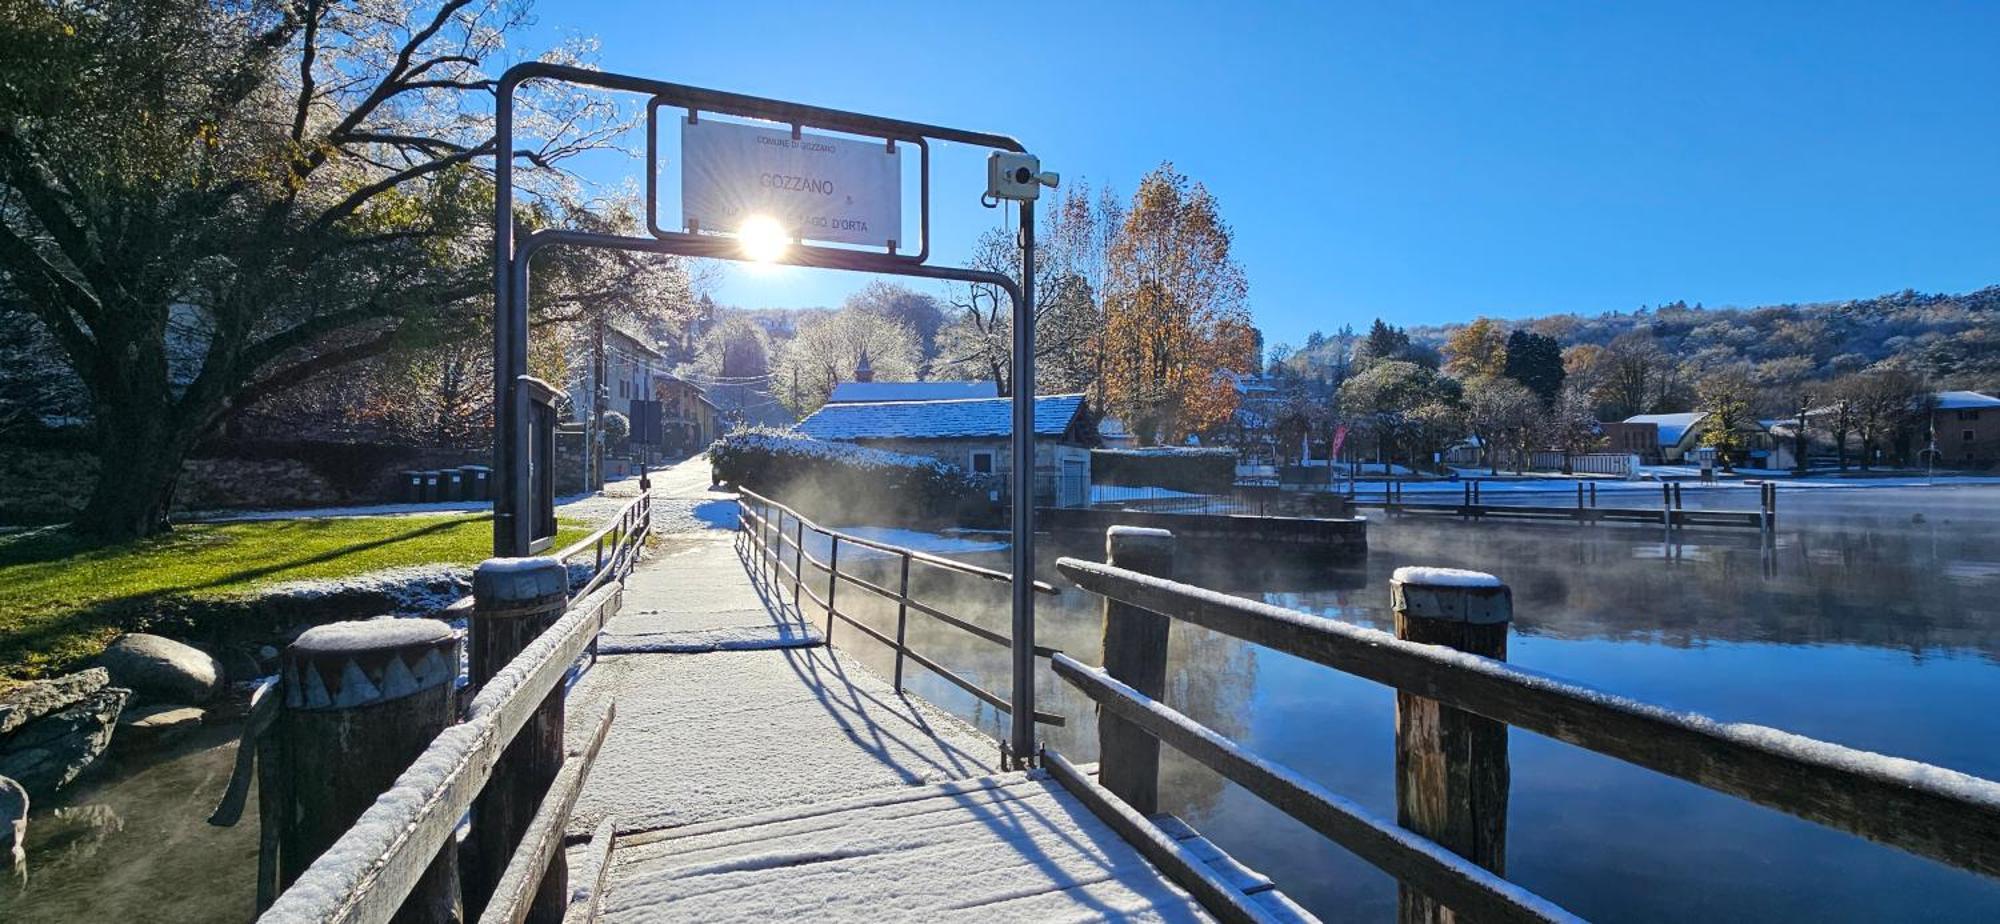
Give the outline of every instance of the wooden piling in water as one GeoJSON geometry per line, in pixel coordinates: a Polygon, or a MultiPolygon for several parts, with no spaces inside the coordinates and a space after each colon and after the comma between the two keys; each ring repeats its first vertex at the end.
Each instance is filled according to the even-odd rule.
{"type": "MultiPolygon", "coordinates": [[[[1148,697],[1161,700],[1165,691],[1170,620],[1157,613],[1105,596],[1102,611],[1103,666],[1108,674],[1148,697]]],[[[1100,709],[1098,718],[1100,783],[1143,816],[1154,814],[1158,809],[1159,740],[1114,714],[1100,709]]],[[[1114,525],[1106,533],[1107,564],[1150,575],[1171,578],[1174,573],[1174,537],[1168,530],[1114,525]]]]}
{"type": "MultiPolygon", "coordinates": [[[[1506,821],[1510,775],[1507,725],[1409,693],[1396,693],[1396,782],[1398,823],[1496,873],[1504,875],[1506,821]]],[[[1401,568],[1392,577],[1390,590],[1396,637],[1403,640],[1440,646],[1505,661],[1511,614],[1511,589],[1490,575],[1447,569],[1401,568]]],[[[1402,885],[1399,900],[1399,921],[1403,924],[1433,924],[1455,920],[1451,911],[1422,893],[1402,885]]]]}
{"type": "MultiPolygon", "coordinates": [[[[264,766],[283,781],[284,804],[275,812],[278,834],[278,887],[287,889],[319,855],[332,845],[454,719],[454,684],[459,664],[458,639],[446,623],[425,618],[334,623],[309,629],[285,650],[282,667],[284,704],[275,723],[275,761],[264,766]]],[[[435,857],[394,919],[402,923],[460,921],[458,861],[448,848],[435,857]]]]}
{"type": "MultiPolygon", "coordinates": [[[[473,805],[473,823],[462,853],[467,919],[477,919],[562,765],[564,756],[563,684],[556,684],[495,764],[491,778],[473,805]]],[[[561,616],[567,603],[567,570],[559,559],[489,559],[476,569],[473,584],[474,602],[469,631],[471,680],[476,687],[483,686],[561,616]]],[[[550,863],[528,915],[530,921],[561,921],[569,889],[566,860],[559,851],[550,863]]]]}

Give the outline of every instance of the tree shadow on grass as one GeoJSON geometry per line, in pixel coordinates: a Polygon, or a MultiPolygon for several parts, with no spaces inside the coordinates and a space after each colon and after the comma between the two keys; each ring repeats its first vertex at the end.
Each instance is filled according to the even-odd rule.
{"type": "MultiPolygon", "coordinates": [[[[89,657],[69,648],[95,649],[77,640],[93,635],[172,626],[188,633],[211,635],[220,627],[216,621],[260,613],[254,605],[202,593],[398,544],[419,540],[483,518],[449,519],[281,561],[241,569],[206,580],[151,588],[144,591],[98,600],[52,617],[44,613],[18,614],[16,619],[0,621],[0,679],[37,671],[26,671],[29,659],[52,654],[56,659],[41,666],[51,671],[69,669],[89,657]]],[[[67,555],[38,554],[12,555],[13,548],[0,549],[0,566],[45,563],[53,559],[113,551],[133,543],[101,544],[65,534],[35,545],[67,549],[67,555]]],[[[276,620],[257,620],[264,628],[276,620]]],[[[344,618],[351,614],[334,614],[334,618],[344,618]]]]}

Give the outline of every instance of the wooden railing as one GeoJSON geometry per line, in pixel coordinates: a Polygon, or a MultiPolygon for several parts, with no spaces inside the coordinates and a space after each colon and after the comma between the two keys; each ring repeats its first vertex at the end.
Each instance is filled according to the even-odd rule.
{"type": "MultiPolygon", "coordinates": [[[[1507,783],[1506,726],[1521,728],[1963,869],[2000,878],[2000,783],[1922,763],[1883,756],[1760,726],[1724,723],[1585,687],[1465,651],[1480,648],[1503,657],[1512,592],[1488,575],[1399,573],[1392,585],[1396,635],[1178,583],[1163,575],[1119,566],[1115,537],[1111,564],[1063,558],[1057,568],[1080,587],[1105,597],[1105,669],[1057,653],[1051,668],[1100,706],[1100,772],[1093,782],[1049,750],[1043,761],[1060,779],[1101,802],[1111,797],[1150,812],[1160,741],[1207,766],[1398,879],[1405,886],[1402,920],[1438,920],[1437,903],[1480,920],[1539,921],[1574,919],[1564,909],[1505,880],[1502,874],[1507,783]],[[1187,622],[1386,685],[1398,691],[1398,823],[1383,819],[1285,767],[1266,761],[1162,702],[1168,618],[1187,622]],[[1158,632],[1134,632],[1129,625],[1155,619],[1158,632]]],[[[1252,919],[1221,896],[1210,909],[1231,919],[1252,919]]],[[[1154,858],[1171,874],[1177,864],[1166,854],[1154,858]]]]}
{"type": "MultiPolygon", "coordinates": [[[[1006,715],[1013,712],[1008,699],[982,687],[907,645],[908,615],[914,611],[1011,652],[1012,639],[910,596],[912,564],[1003,584],[1013,581],[1007,573],[819,526],[790,507],[743,488],[739,494],[739,536],[761,580],[778,592],[789,582],[794,606],[803,614],[805,601],[810,601],[826,619],[825,638],[831,644],[836,620],[889,647],[894,653],[893,687],[901,694],[906,658],[1006,715]],[[843,583],[870,593],[897,606],[894,638],[838,608],[838,592],[843,583]],[[890,588],[841,568],[840,554],[843,546],[865,548],[894,557],[898,563],[897,587],[890,588]],[[828,560],[822,561],[805,549],[808,534],[826,539],[828,560]],[[817,590],[806,579],[807,566],[816,570],[823,587],[817,590]]],[[[1061,715],[1036,711],[1035,722],[1059,726],[1067,723],[1061,715]]],[[[1038,594],[1055,594],[1055,588],[1038,580],[1032,585],[1038,594]]],[[[1034,653],[1045,658],[1056,653],[1053,649],[1037,646],[1034,653]]]]}
{"type": "MultiPolygon", "coordinates": [[[[622,601],[623,583],[651,528],[651,498],[641,495],[603,527],[547,559],[488,561],[475,574],[475,595],[466,602],[473,695],[457,722],[439,733],[380,796],[263,911],[259,922],[387,922],[407,905],[427,909],[463,906],[466,916],[484,923],[589,919],[602,889],[601,879],[574,905],[562,849],[565,828],[616,713],[612,703],[592,718],[585,747],[565,749],[565,677],[588,652],[622,601]],[[566,561],[594,553],[595,571],[576,593],[566,593],[570,580],[566,561]],[[463,845],[453,834],[469,811],[473,823],[463,845]],[[437,876],[438,865],[451,866],[454,875],[437,876]]],[[[602,855],[612,843],[613,819],[605,819],[591,839],[590,849],[602,855]]],[[[600,878],[609,862],[595,865],[600,878]]]]}

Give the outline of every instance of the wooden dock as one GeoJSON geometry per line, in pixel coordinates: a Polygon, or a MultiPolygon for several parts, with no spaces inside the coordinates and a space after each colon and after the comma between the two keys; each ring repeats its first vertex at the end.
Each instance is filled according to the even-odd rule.
{"type": "MultiPolygon", "coordinates": [[[[771,582],[729,542],[708,541],[644,563],[626,579],[626,602],[598,639],[600,657],[569,697],[571,748],[584,746],[588,716],[615,700],[619,712],[569,823],[572,883],[594,878],[592,832],[609,820],[616,834],[598,903],[602,920],[614,922],[824,920],[1207,920],[1200,905],[1044,771],[1001,771],[998,744],[950,715],[906,694],[823,642],[823,631],[798,611],[784,570],[771,582]]],[[[1262,877],[1249,873],[1210,845],[1206,853],[1271,908],[1304,917],[1262,877]]]]}
{"type": "MultiPolygon", "coordinates": [[[[743,492],[738,529],[637,554],[655,516],[645,497],[625,512],[577,596],[578,575],[552,559],[494,559],[480,566],[470,618],[474,694],[460,713],[332,843],[321,843],[260,919],[267,922],[458,921],[492,922],[857,920],[1312,921],[1266,877],[1244,866],[1159,806],[1159,752],[1169,746],[1397,879],[1400,922],[1579,920],[1572,912],[1506,879],[1508,727],[1529,731],[1978,874],[2000,876],[2000,783],[1751,725],[1728,724],[1520,670],[1505,663],[1513,593],[1497,576],[1447,569],[1401,567],[1390,582],[1393,634],[1174,582],[1174,537],[1165,530],[1114,526],[1104,562],[1063,558],[1057,570],[1103,602],[1103,666],[1039,648],[1052,674],[1096,704],[1098,764],[1077,766],[1049,745],[1016,757],[970,726],[900,691],[904,659],[992,703],[1008,700],[904,645],[903,621],[928,617],[999,646],[1012,640],[910,597],[912,565],[988,580],[1011,580],[983,568],[828,530],[769,500],[743,492]],[[1397,690],[1396,817],[1383,817],[1203,725],[1165,701],[1169,627],[1182,621],[1397,690]],[[825,643],[836,622],[855,644],[891,646],[899,672],[885,681],[825,643]],[[844,544],[901,558],[902,582],[876,583],[841,569],[844,544]],[[896,603],[896,629],[870,628],[837,605],[859,591],[896,603]]],[[[377,651],[439,644],[389,623],[343,624],[316,656],[333,701],[373,709],[409,685],[377,651]]]]}

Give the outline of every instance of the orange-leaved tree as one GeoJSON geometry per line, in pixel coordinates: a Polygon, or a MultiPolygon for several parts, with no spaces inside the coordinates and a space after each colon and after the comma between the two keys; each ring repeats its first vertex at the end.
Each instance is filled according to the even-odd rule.
{"type": "Polygon", "coordinates": [[[1248,372],[1255,349],[1244,272],[1230,257],[1231,231],[1220,215],[1215,197],[1165,162],[1142,179],[1120,229],[1108,249],[1105,271],[1102,396],[1106,411],[1123,419],[1141,442],[1176,441],[1226,421],[1236,408],[1237,392],[1223,371],[1248,372]]]}

